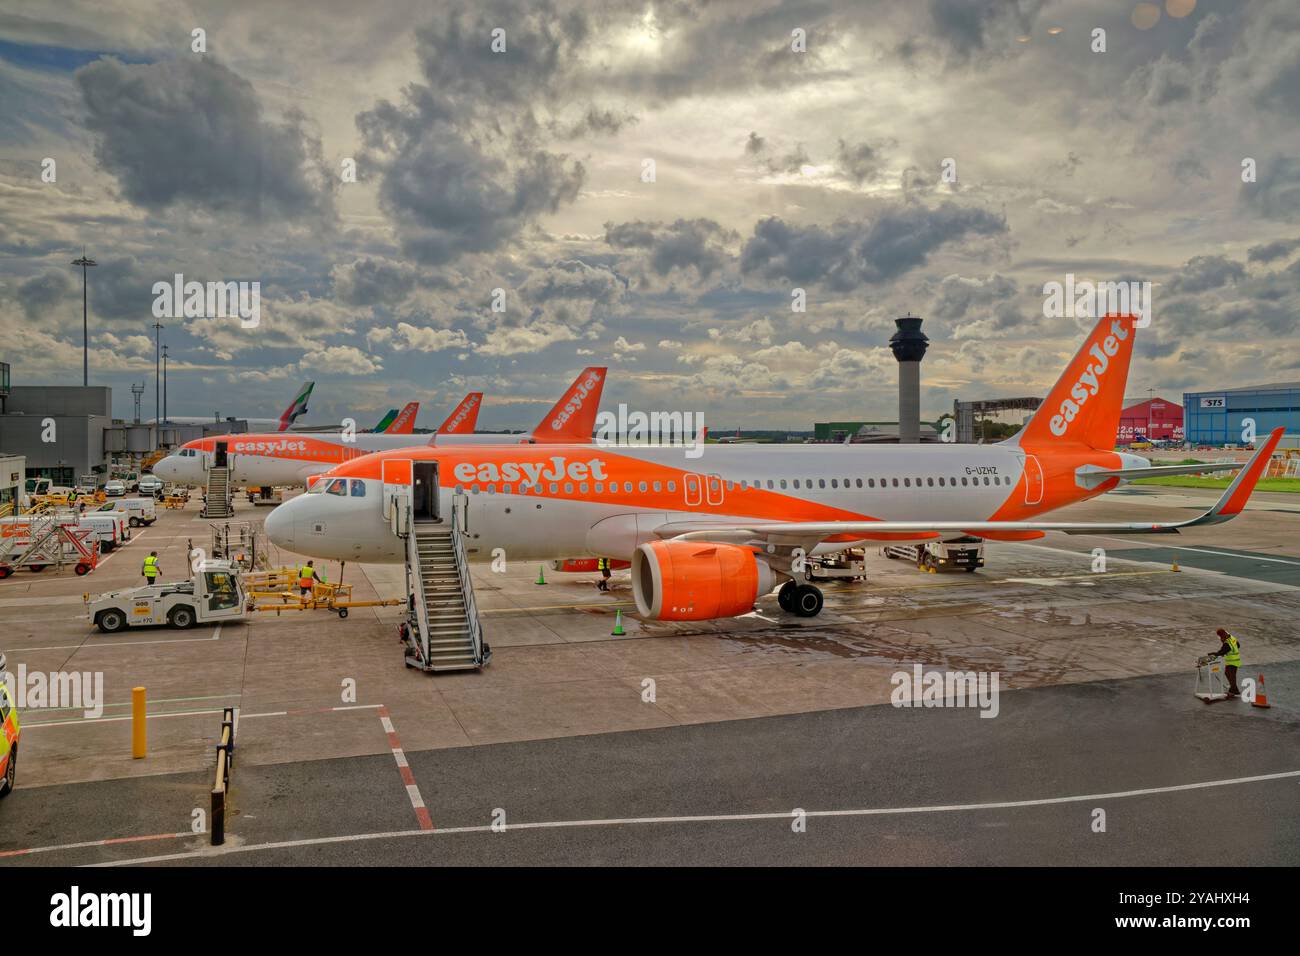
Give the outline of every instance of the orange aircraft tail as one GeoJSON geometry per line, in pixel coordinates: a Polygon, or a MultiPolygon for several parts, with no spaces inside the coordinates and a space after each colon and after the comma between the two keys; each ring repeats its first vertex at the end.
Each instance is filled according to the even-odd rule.
{"type": "Polygon", "coordinates": [[[1030,448],[1063,443],[1080,444],[1095,449],[1114,450],[1133,348],[1137,316],[1109,314],[1101,318],[1026,426],[1009,441],[1030,448]]]}
{"type": "Polygon", "coordinates": [[[483,392],[473,392],[466,395],[444,422],[437,430],[435,434],[469,434],[474,432],[482,402],[483,392]]]}
{"type": "Polygon", "coordinates": [[[563,396],[541,421],[533,433],[533,441],[539,443],[591,443],[607,370],[605,367],[590,367],[583,370],[563,396]]]}
{"type": "Polygon", "coordinates": [[[386,434],[412,434],[419,408],[419,402],[411,402],[406,405],[385,431],[386,434]]]}

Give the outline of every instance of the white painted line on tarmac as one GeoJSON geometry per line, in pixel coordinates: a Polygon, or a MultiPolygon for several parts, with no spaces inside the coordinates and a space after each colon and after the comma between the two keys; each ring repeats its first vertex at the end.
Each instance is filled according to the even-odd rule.
{"type": "MultiPolygon", "coordinates": [[[[130,715],[113,717],[84,718],[39,722],[34,722],[25,718],[22,723],[23,730],[36,727],[49,727],[75,725],[82,725],[129,721],[134,717],[130,715]]],[[[222,709],[194,711],[170,712],[146,714],[146,720],[151,719],[190,716],[203,716],[223,713],[222,709]]]]}
{"type": "Polygon", "coordinates": [[[118,642],[101,642],[96,640],[92,643],[85,641],[75,644],[21,647],[9,647],[9,651],[61,649],[84,647],[90,649],[145,645],[159,645],[176,643],[209,642],[218,640],[220,635],[220,624],[212,636],[204,638],[165,638],[154,640],[149,640],[118,642]]]}
{"type": "MultiPolygon", "coordinates": [[[[1106,793],[987,803],[839,810],[805,810],[806,817],[856,817],[1004,809],[1121,799],[1232,786],[1300,777],[1300,770],[1277,773],[1106,793]]],[[[359,842],[406,837],[494,832],[491,824],[480,826],[394,831],[206,848],[197,851],[93,864],[89,866],[102,867],[147,864],[255,851],[359,842]]],[[[740,822],[770,820],[788,821],[792,819],[791,811],[759,813],[619,818],[512,823],[501,831],[579,828],[682,823],[740,822]]]]}
{"type": "Polygon", "coordinates": [[[1260,561],[1300,566],[1300,561],[1287,559],[1265,557],[1252,554],[1239,554],[1185,546],[1166,546],[1173,550],[1187,551],[1234,558],[1250,561],[1260,561]]]}

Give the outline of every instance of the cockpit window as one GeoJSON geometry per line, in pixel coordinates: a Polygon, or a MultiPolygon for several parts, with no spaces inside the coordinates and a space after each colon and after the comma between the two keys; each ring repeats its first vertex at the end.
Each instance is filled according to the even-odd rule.
{"type": "Polygon", "coordinates": [[[351,479],[351,497],[365,497],[366,492],[365,484],[363,480],[355,479],[351,479]]]}
{"type": "Polygon", "coordinates": [[[326,490],[328,494],[343,496],[347,495],[347,479],[334,479],[330,481],[329,486],[326,490]]]}
{"type": "Polygon", "coordinates": [[[324,492],[328,483],[324,481],[317,481],[307,489],[307,494],[320,494],[324,492]]]}

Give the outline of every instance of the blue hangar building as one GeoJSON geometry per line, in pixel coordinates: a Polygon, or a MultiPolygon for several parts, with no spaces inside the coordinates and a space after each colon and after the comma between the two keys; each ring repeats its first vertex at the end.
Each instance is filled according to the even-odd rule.
{"type": "Polygon", "coordinates": [[[1192,445],[1241,445],[1248,420],[1253,420],[1255,433],[1262,437],[1281,425],[1286,431],[1282,447],[1300,447],[1300,381],[1189,393],[1183,395],[1185,441],[1192,445]]]}

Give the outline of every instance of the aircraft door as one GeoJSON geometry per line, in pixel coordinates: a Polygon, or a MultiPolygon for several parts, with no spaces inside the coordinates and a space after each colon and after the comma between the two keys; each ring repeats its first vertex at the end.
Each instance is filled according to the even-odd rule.
{"type": "Polygon", "coordinates": [[[228,445],[227,441],[220,440],[215,443],[214,462],[214,467],[221,468],[228,467],[228,455],[227,453],[228,445]]]}
{"type": "Polygon", "coordinates": [[[440,521],[439,504],[438,465],[436,461],[418,461],[413,463],[413,477],[412,494],[413,516],[415,521],[440,521]]]}
{"type": "Polygon", "coordinates": [[[1025,505],[1037,505],[1042,501],[1044,490],[1044,478],[1042,468],[1036,456],[1026,454],[1024,466],[1025,488],[1025,505]]]}
{"type": "Polygon", "coordinates": [[[405,534],[407,529],[404,524],[404,517],[412,501],[412,492],[413,462],[409,459],[387,459],[382,461],[382,496],[384,517],[389,520],[396,534],[405,534]]]}

